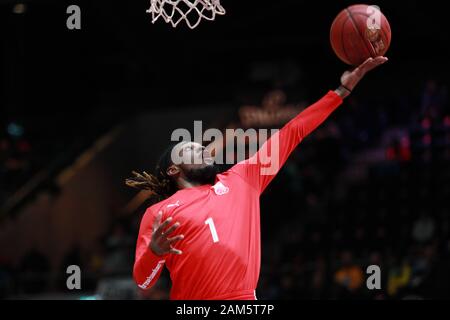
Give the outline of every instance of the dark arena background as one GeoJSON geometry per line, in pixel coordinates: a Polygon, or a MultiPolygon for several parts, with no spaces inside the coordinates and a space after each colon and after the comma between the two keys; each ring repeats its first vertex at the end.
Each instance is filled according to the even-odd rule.
{"type": "MultiPolygon", "coordinates": [[[[169,143],[172,131],[179,127],[193,130],[195,120],[203,120],[203,128],[280,128],[289,120],[285,117],[257,118],[265,109],[292,116],[339,85],[341,73],[348,68],[332,51],[329,36],[332,21],[341,10],[355,2],[286,0],[272,1],[221,1],[227,13],[192,30],[181,24],[175,29],[159,19],[154,25],[146,12],[150,1],[112,1],[0,0],[0,298],[11,299],[168,299],[171,283],[167,269],[152,289],[142,292],[133,281],[132,273],[139,222],[148,204],[148,195],[126,187],[123,180],[134,170],[152,170],[159,155],[169,143]],[[74,4],[81,8],[81,30],[68,30],[66,7],[74,4]],[[82,276],[80,291],[67,289],[69,265],[79,265],[82,276]],[[251,123],[242,123],[246,112],[254,112],[251,123]]],[[[376,1],[392,27],[392,43],[387,55],[390,61],[366,77],[340,108],[299,146],[261,198],[262,262],[257,294],[259,300],[298,299],[362,299],[367,300],[438,299],[450,297],[450,112],[448,94],[449,42],[448,12],[436,1],[376,1]],[[367,266],[378,265],[381,271],[381,289],[369,290],[367,266]]]]}

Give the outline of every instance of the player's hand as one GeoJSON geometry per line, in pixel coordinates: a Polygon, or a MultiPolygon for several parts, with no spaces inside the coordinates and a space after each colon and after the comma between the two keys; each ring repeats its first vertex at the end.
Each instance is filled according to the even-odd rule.
{"type": "Polygon", "coordinates": [[[162,211],[160,211],[154,221],[152,235],[150,244],[150,248],[156,255],[160,256],[171,253],[180,255],[183,252],[173,247],[173,244],[180,240],[184,239],[184,235],[179,235],[172,237],[169,236],[181,225],[177,222],[168,228],[168,226],[172,220],[172,217],[167,218],[164,222],[161,223],[162,215],[162,211]]]}
{"type": "Polygon", "coordinates": [[[342,87],[348,91],[347,96],[354,89],[359,82],[365,75],[366,73],[383,64],[389,59],[385,57],[382,56],[374,58],[369,58],[359,66],[352,70],[344,72],[341,78],[342,87]]]}

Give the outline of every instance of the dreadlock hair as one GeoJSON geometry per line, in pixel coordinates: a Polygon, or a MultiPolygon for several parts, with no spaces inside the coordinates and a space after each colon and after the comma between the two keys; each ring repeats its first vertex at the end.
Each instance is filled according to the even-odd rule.
{"type": "Polygon", "coordinates": [[[141,190],[152,191],[152,196],[156,201],[160,201],[169,197],[179,190],[174,180],[174,179],[167,174],[167,170],[173,163],[171,157],[172,149],[181,142],[177,142],[171,144],[161,155],[155,168],[154,174],[149,174],[143,170],[142,174],[132,170],[133,177],[128,178],[125,180],[125,184],[130,187],[141,190]]]}

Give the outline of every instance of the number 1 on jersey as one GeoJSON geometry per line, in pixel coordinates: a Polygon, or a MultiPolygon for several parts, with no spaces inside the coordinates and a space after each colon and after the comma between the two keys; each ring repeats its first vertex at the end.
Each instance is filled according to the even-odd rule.
{"type": "Polygon", "coordinates": [[[205,222],[205,224],[208,224],[212,235],[213,241],[215,243],[219,242],[219,240],[217,232],[212,218],[208,218],[205,222]]]}

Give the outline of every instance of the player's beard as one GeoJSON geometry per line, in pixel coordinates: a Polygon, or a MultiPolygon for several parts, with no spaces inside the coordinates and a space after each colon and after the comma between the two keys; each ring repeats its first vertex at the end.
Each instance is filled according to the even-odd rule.
{"type": "Polygon", "coordinates": [[[188,170],[185,170],[184,173],[187,179],[191,182],[192,182],[204,185],[205,184],[214,184],[215,180],[215,178],[218,172],[218,168],[213,164],[210,164],[205,166],[201,168],[197,168],[188,170]]]}

